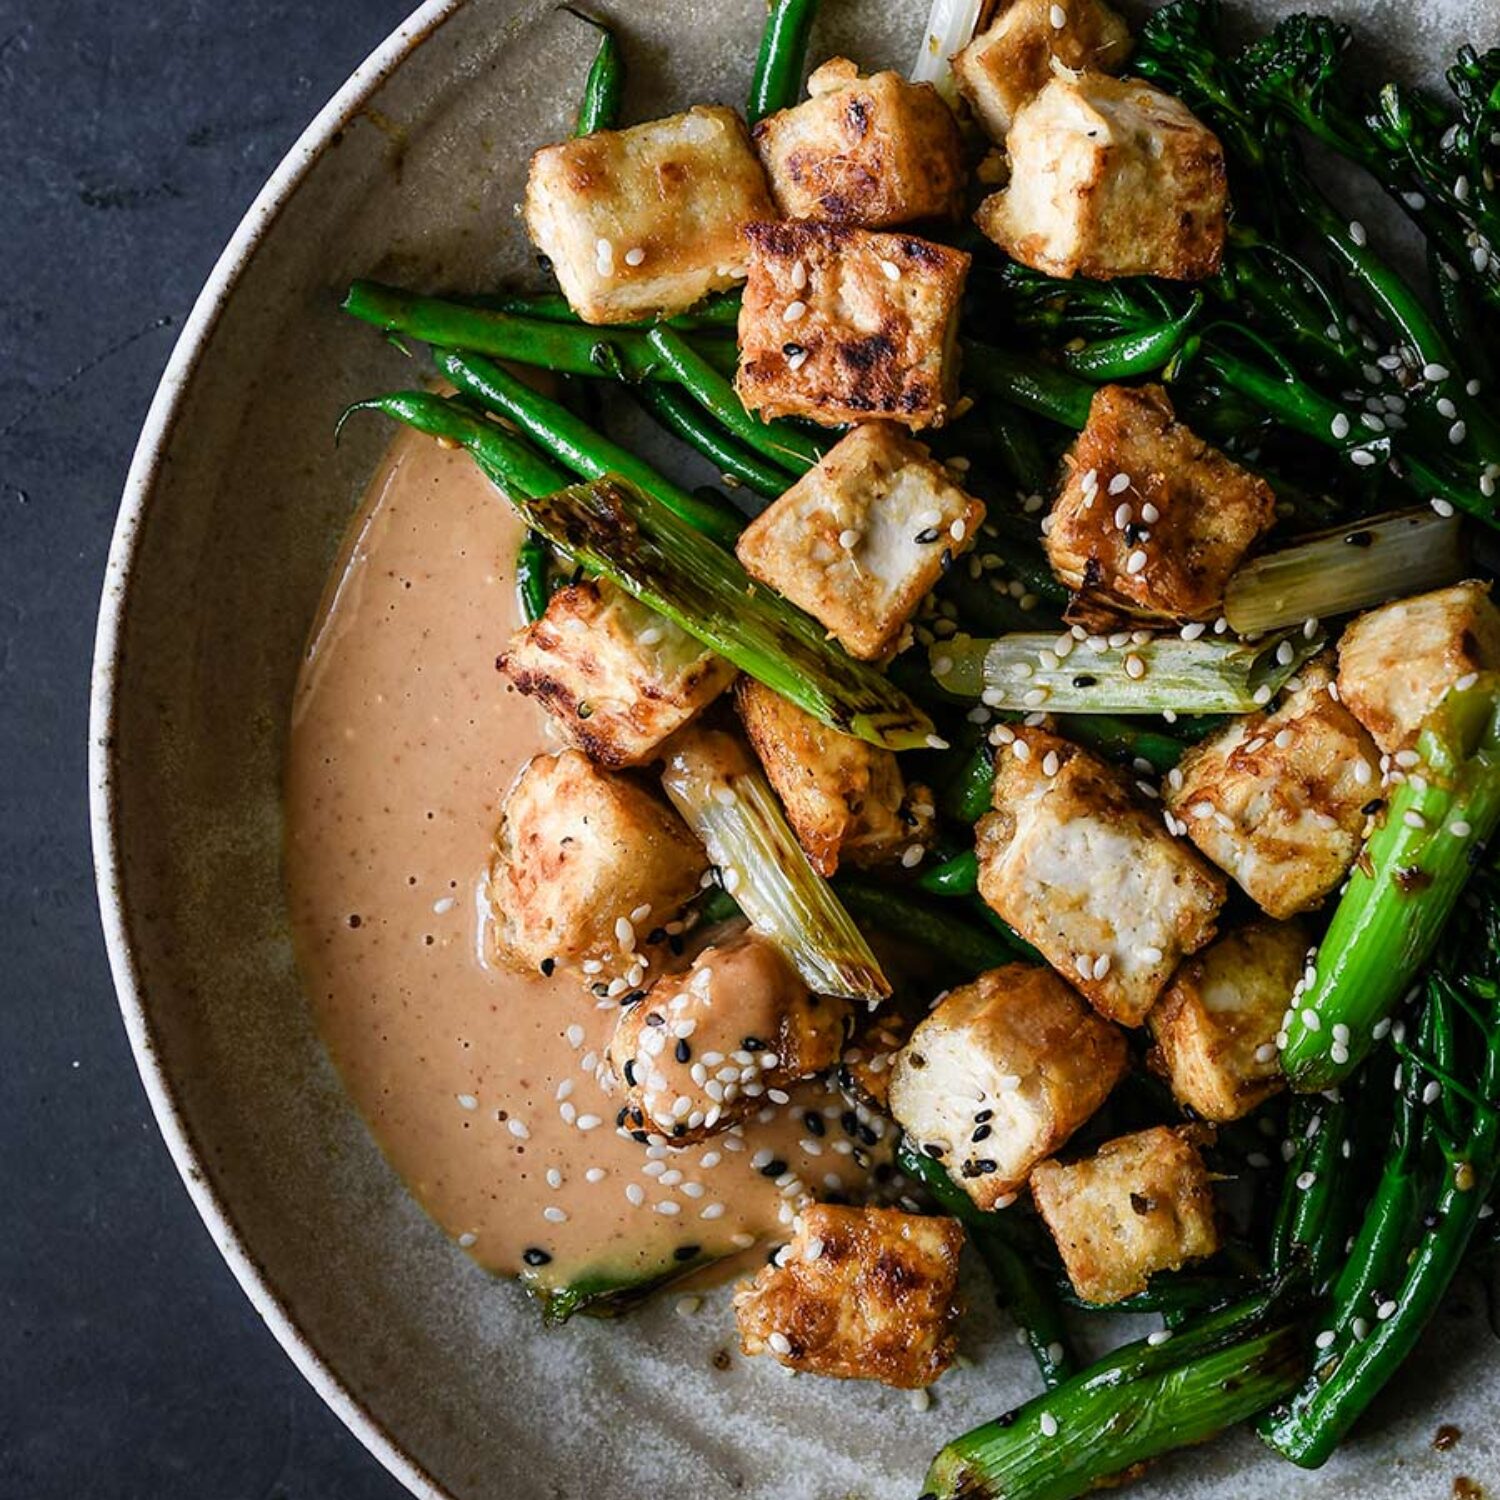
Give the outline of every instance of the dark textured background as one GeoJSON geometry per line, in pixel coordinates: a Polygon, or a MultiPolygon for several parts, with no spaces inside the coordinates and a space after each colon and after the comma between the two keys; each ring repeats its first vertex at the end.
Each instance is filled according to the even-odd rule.
{"type": "Polygon", "coordinates": [[[401,1492],[308,1388],[256,1318],[195,1215],[155,1131],[118,1019],[95,912],[86,811],[87,682],[100,581],[122,480],[155,383],[201,282],[261,183],[318,108],[414,0],[0,0],[0,936],[0,1496],[5,1500],[244,1500],[389,1499],[401,1492]]]}

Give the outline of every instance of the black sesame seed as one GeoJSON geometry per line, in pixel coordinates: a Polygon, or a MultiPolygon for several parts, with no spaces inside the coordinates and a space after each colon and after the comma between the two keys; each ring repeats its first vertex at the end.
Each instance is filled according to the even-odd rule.
{"type": "Polygon", "coordinates": [[[1375,797],[1362,806],[1361,811],[1365,816],[1372,816],[1379,812],[1384,806],[1385,802],[1383,798],[1375,797]]]}
{"type": "Polygon", "coordinates": [[[804,1123],[808,1131],[815,1137],[824,1137],[826,1133],[826,1124],[821,1114],[814,1110],[808,1110],[804,1116],[804,1123]]]}
{"type": "Polygon", "coordinates": [[[1098,679],[1094,676],[1086,674],[1081,674],[1073,676],[1072,685],[1076,688],[1081,689],[1090,687],[1096,684],[1098,679]]]}
{"type": "Polygon", "coordinates": [[[682,935],[671,935],[668,940],[668,947],[674,956],[681,956],[685,949],[685,943],[682,935]]]}
{"type": "Polygon", "coordinates": [[[630,1132],[631,1138],[641,1145],[650,1145],[650,1136],[648,1132],[642,1129],[638,1129],[630,1132]]]}
{"type": "Polygon", "coordinates": [[[1367,530],[1359,530],[1347,534],[1344,539],[1346,544],[1361,548],[1368,548],[1373,544],[1374,538],[1373,533],[1367,530]]]}
{"type": "Polygon", "coordinates": [[[592,705],[585,701],[580,701],[575,708],[575,714],[578,719],[582,720],[586,720],[592,716],[594,710],[592,705]]]}
{"type": "Polygon", "coordinates": [[[665,1018],[662,1014],[653,1011],[646,1016],[645,1024],[652,1027],[662,1027],[665,1023],[665,1018]]]}
{"type": "Polygon", "coordinates": [[[691,1057],[691,1048],[686,1039],[678,1039],[673,1053],[678,1063],[687,1064],[691,1057]]]}
{"type": "Polygon", "coordinates": [[[523,1259],[526,1264],[535,1267],[539,1267],[550,1263],[553,1257],[548,1251],[535,1247],[524,1249],[523,1259]]]}
{"type": "Polygon", "coordinates": [[[645,998],[646,991],[642,989],[637,989],[627,992],[621,999],[621,1003],[623,1007],[629,1007],[639,1002],[645,998]]]}
{"type": "Polygon", "coordinates": [[[790,341],[782,345],[782,351],[785,357],[789,358],[795,358],[806,353],[806,349],[798,343],[790,341]]]}
{"type": "Polygon", "coordinates": [[[632,1087],[636,1086],[635,1067],[635,1058],[629,1058],[624,1062],[622,1070],[623,1076],[627,1086],[632,1087]]]}
{"type": "Polygon", "coordinates": [[[1133,546],[1141,539],[1142,527],[1136,523],[1130,521],[1123,529],[1123,536],[1127,545],[1133,546]]]}
{"type": "Polygon", "coordinates": [[[556,970],[556,960],[552,957],[547,957],[542,960],[540,964],[540,971],[544,977],[550,978],[556,970]]]}
{"type": "Polygon", "coordinates": [[[688,1132],[685,1123],[679,1122],[673,1126],[672,1135],[675,1139],[683,1136],[688,1132]]]}
{"type": "Polygon", "coordinates": [[[840,1117],[840,1124],[845,1133],[852,1138],[857,1138],[859,1125],[856,1113],[852,1110],[845,1110],[840,1117]]]}
{"type": "Polygon", "coordinates": [[[663,941],[667,935],[664,927],[659,926],[652,929],[646,936],[646,942],[649,944],[657,944],[663,941]]]}
{"type": "Polygon", "coordinates": [[[928,545],[938,541],[940,533],[935,527],[928,527],[917,533],[914,538],[915,543],[921,545],[928,545]]]}
{"type": "Polygon", "coordinates": [[[946,1153],[946,1148],[939,1143],[927,1142],[922,1145],[923,1153],[935,1160],[941,1160],[946,1153]]]}
{"type": "Polygon", "coordinates": [[[628,1107],[622,1107],[618,1112],[616,1118],[616,1129],[624,1129],[629,1114],[628,1107]]]}
{"type": "Polygon", "coordinates": [[[598,981],[590,986],[592,993],[601,998],[606,998],[608,994],[608,983],[603,981],[598,981]]]}
{"type": "Polygon", "coordinates": [[[945,547],[940,558],[940,569],[943,574],[947,574],[952,568],[954,561],[954,557],[951,549],[945,547]]]}
{"type": "Polygon", "coordinates": [[[695,1259],[702,1251],[699,1245],[690,1243],[676,1247],[673,1252],[673,1258],[681,1263],[695,1259]]]}
{"type": "Polygon", "coordinates": [[[874,1168],[872,1174],[873,1180],[880,1185],[886,1184],[893,1180],[896,1174],[896,1169],[890,1161],[880,1161],[874,1168]]]}
{"type": "Polygon", "coordinates": [[[781,1176],[787,1172],[788,1168],[787,1162],[780,1158],[774,1158],[760,1169],[761,1175],[773,1179],[781,1176]]]}
{"type": "Polygon", "coordinates": [[[766,1049],[766,1042],[754,1036],[747,1036],[742,1038],[741,1043],[743,1050],[753,1052],[766,1049]]]}
{"type": "Polygon", "coordinates": [[[993,1119],[993,1109],[987,1108],[976,1113],[974,1119],[976,1125],[985,1123],[993,1119]]]}
{"type": "Polygon", "coordinates": [[[971,1142],[978,1143],[988,1138],[992,1133],[992,1128],[990,1124],[986,1123],[981,1123],[976,1127],[971,1136],[971,1142]]]}
{"type": "Polygon", "coordinates": [[[872,1126],[862,1123],[858,1126],[858,1136],[864,1144],[872,1146],[876,1144],[879,1138],[872,1126]]]}

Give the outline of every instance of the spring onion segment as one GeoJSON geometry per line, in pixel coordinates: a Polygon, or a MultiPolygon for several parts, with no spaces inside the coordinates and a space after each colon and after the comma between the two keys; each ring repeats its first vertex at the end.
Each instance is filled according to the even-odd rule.
{"type": "Polygon", "coordinates": [[[1372,1047],[1375,1026],[1388,1019],[1434,948],[1473,868],[1475,858],[1500,822],[1500,684],[1491,679],[1465,691],[1451,693],[1429,721],[1417,742],[1417,760],[1391,794],[1382,824],[1369,839],[1336,910],[1313,965],[1313,982],[1294,1000],[1281,1061],[1295,1089],[1309,1092],[1331,1088],[1350,1075],[1372,1047]]]}
{"type": "Polygon", "coordinates": [[[1264,1294],[1205,1317],[1162,1342],[1149,1339],[1126,1345],[1043,1395],[949,1443],[934,1460],[924,1484],[924,1500],[1069,1500],[1162,1454],[1206,1440],[1289,1394],[1301,1381],[1306,1363],[1298,1326],[1281,1314],[1274,1294],[1264,1294]]]}
{"type": "Polygon", "coordinates": [[[1461,520],[1426,510],[1386,516],[1355,527],[1339,527],[1253,559],[1236,571],[1226,588],[1224,612],[1233,631],[1247,636],[1348,613],[1398,597],[1416,595],[1462,579],[1467,571],[1461,520]]]}
{"type": "Polygon", "coordinates": [[[1178,635],[1091,637],[1082,642],[1048,633],[1013,633],[990,640],[959,636],[934,644],[929,653],[930,671],[944,691],[960,697],[981,699],[989,708],[1024,712],[1042,709],[1080,714],[1247,713],[1265,705],[1325,642],[1320,632],[1296,631],[1250,643],[1211,634],[1187,641],[1178,635]]]}
{"type": "Polygon", "coordinates": [[[936,738],[929,717],[876,669],[846,655],[811,618],[755,582],[734,556],[721,549],[649,495],[619,477],[563,488],[522,507],[529,523],[588,570],[607,577],[745,671],[832,728],[896,751],[929,746],[936,738]]]}
{"type": "Polygon", "coordinates": [[[983,0],[933,0],[926,27],[910,76],[912,82],[931,82],[950,105],[956,104],[958,97],[956,83],[950,64],[950,58],[973,39],[983,8],[983,0]]]}
{"type": "Polygon", "coordinates": [[[675,743],[661,781],[671,801],[702,842],[728,890],[754,928],[782,951],[815,993],[877,1003],[890,994],[890,986],[862,934],[825,880],[814,870],[792,832],[767,781],[737,740],[719,730],[685,732],[675,743]]]}

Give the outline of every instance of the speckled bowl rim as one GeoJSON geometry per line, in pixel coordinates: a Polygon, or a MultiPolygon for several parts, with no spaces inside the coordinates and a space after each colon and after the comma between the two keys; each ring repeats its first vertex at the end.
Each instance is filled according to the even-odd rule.
{"type": "Polygon", "coordinates": [[[277,166],[230,237],[194,303],[152,399],[128,471],[105,569],[91,676],[88,767],[92,848],[103,935],[125,1029],[156,1122],[193,1204],[246,1296],[302,1375],[346,1426],[403,1486],[424,1500],[451,1500],[451,1492],[437,1482],[353,1394],[308,1339],[243,1238],[229,1206],[214,1189],[159,1052],[122,895],[118,771],[114,755],[123,632],[139,538],[189,388],[220,317],[268,233],[316,163],[376,91],[434,31],[464,6],[467,0],[425,0],[373,50],[308,125],[277,166]]]}

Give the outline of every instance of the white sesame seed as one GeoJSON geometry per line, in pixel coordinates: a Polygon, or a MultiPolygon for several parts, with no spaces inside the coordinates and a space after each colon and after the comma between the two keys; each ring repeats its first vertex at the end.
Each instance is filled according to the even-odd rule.
{"type": "Polygon", "coordinates": [[[783,313],[783,321],[789,323],[797,321],[803,317],[807,310],[805,302],[797,299],[788,304],[783,313]]]}
{"type": "Polygon", "coordinates": [[[801,291],[807,286],[808,278],[808,271],[805,262],[799,261],[793,264],[791,271],[791,281],[794,289],[801,291]]]}
{"type": "Polygon", "coordinates": [[[1092,967],[1092,978],[1097,981],[1102,980],[1109,972],[1111,961],[1110,954],[1104,953],[1095,958],[1092,967]]]}
{"type": "Polygon", "coordinates": [[[507,1127],[511,1135],[520,1140],[526,1140],[530,1138],[529,1128],[520,1120],[516,1118],[512,1118],[507,1121],[507,1127]]]}
{"type": "Polygon", "coordinates": [[[1453,685],[1456,691],[1463,692],[1468,690],[1476,685],[1480,675],[1476,672],[1469,672],[1456,679],[1453,685]]]}
{"type": "Polygon", "coordinates": [[[1124,473],[1117,473],[1109,480],[1108,491],[1112,496],[1120,494],[1130,487],[1131,481],[1129,476],[1124,473]]]}
{"type": "Polygon", "coordinates": [[[1316,1173],[1309,1171],[1304,1171],[1298,1175],[1294,1182],[1299,1191],[1307,1191],[1316,1181],[1316,1173]]]}
{"type": "Polygon", "coordinates": [[[1262,1044],[1257,1047],[1254,1054],[1255,1061],[1262,1064],[1267,1063],[1274,1059],[1277,1050],[1273,1042],[1262,1044]]]}
{"type": "Polygon", "coordinates": [[[1128,677],[1135,680],[1143,678],[1146,673],[1146,665],[1143,659],[1138,655],[1132,653],[1126,656],[1124,663],[1124,668],[1128,677]]]}
{"type": "Polygon", "coordinates": [[[1349,418],[1344,413],[1340,412],[1333,417],[1329,427],[1334,438],[1341,441],[1349,436],[1351,428],[1349,418]]]}
{"type": "Polygon", "coordinates": [[[1153,1331],[1147,1335],[1147,1344],[1153,1347],[1159,1347],[1169,1341],[1172,1337],[1172,1330],[1161,1329],[1153,1331]]]}
{"type": "Polygon", "coordinates": [[[1043,758],[1041,767],[1046,777],[1053,777],[1058,773],[1060,762],[1056,750],[1049,750],[1043,758]]]}
{"type": "Polygon", "coordinates": [[[1321,1020],[1317,1013],[1309,1007],[1301,1010],[1301,1019],[1303,1024],[1308,1030],[1316,1032],[1321,1029],[1321,1020]]]}
{"type": "Polygon", "coordinates": [[[475,1111],[478,1107],[478,1098],[472,1094],[462,1093],[456,1096],[456,1100],[460,1108],[466,1111],[475,1111]]]}
{"type": "Polygon", "coordinates": [[[1355,448],[1349,452],[1350,461],[1360,467],[1370,467],[1375,465],[1377,461],[1376,455],[1365,448],[1355,448]]]}
{"type": "Polygon", "coordinates": [[[679,1215],[682,1206],[674,1200],[664,1200],[653,1205],[655,1212],[669,1217],[679,1215]]]}
{"type": "Polygon", "coordinates": [[[555,1205],[550,1205],[543,1210],[543,1218],[552,1223],[562,1223],[567,1221],[568,1215],[564,1209],[555,1205]]]}
{"type": "Polygon", "coordinates": [[[840,532],[838,539],[840,547],[847,551],[853,549],[860,541],[861,533],[853,528],[848,528],[840,532]]]}
{"type": "Polygon", "coordinates": [[[1364,226],[1357,220],[1351,222],[1348,227],[1349,237],[1356,246],[1363,247],[1367,242],[1367,236],[1364,226]]]}
{"type": "Polygon", "coordinates": [[[1408,809],[1403,814],[1403,823],[1408,827],[1418,830],[1427,828],[1426,820],[1420,812],[1414,809],[1408,809]]]}
{"type": "Polygon", "coordinates": [[[1050,1438],[1056,1435],[1058,1431],[1058,1421],[1051,1412],[1045,1411],[1040,1414],[1039,1421],[1039,1426],[1043,1435],[1050,1438]]]}
{"type": "Polygon", "coordinates": [[[1441,1096],[1443,1086],[1436,1080],[1427,1082],[1422,1095],[1422,1101],[1424,1105],[1430,1105],[1436,1102],[1441,1096]]]}
{"type": "Polygon", "coordinates": [[[1398,1309],[1398,1304],[1393,1300],[1388,1299],[1380,1304],[1376,1311],[1376,1318],[1380,1321],[1388,1321],[1398,1309]]]}
{"type": "Polygon", "coordinates": [[[1331,1346],[1335,1342],[1336,1336],[1335,1332],[1330,1329],[1321,1331],[1316,1337],[1315,1342],[1316,1347],[1320,1349],[1325,1349],[1331,1346]]]}
{"type": "Polygon", "coordinates": [[[1267,684],[1262,684],[1252,695],[1252,701],[1257,705],[1263,705],[1270,701],[1272,694],[1271,687],[1267,684]]]}
{"type": "Polygon", "coordinates": [[[1127,558],[1126,569],[1128,574],[1135,575],[1143,571],[1147,563],[1147,555],[1144,550],[1138,548],[1132,551],[1127,558]]]}
{"type": "Polygon", "coordinates": [[[882,259],[880,262],[881,270],[888,279],[894,282],[900,279],[901,269],[896,263],[888,259],[882,259]]]}
{"type": "Polygon", "coordinates": [[[925,851],[922,845],[914,843],[909,845],[903,850],[900,861],[903,867],[910,869],[914,867],[922,861],[925,851]]]}
{"type": "Polygon", "coordinates": [[[1133,511],[1129,502],[1122,502],[1115,510],[1113,519],[1116,529],[1123,529],[1132,521],[1133,511]]]}
{"type": "Polygon", "coordinates": [[[1351,1332],[1356,1341],[1361,1341],[1368,1335],[1369,1327],[1367,1320],[1362,1317],[1355,1317],[1351,1324],[1351,1332]]]}
{"type": "Polygon", "coordinates": [[[791,1350],[791,1345],[787,1336],[779,1331],[773,1331],[769,1336],[767,1342],[770,1348],[776,1353],[782,1355],[788,1355],[791,1350]]]}

